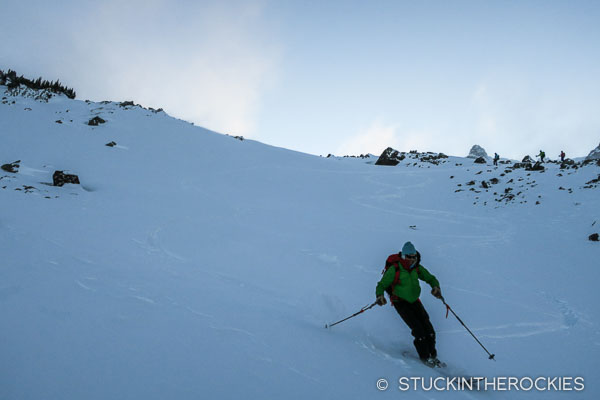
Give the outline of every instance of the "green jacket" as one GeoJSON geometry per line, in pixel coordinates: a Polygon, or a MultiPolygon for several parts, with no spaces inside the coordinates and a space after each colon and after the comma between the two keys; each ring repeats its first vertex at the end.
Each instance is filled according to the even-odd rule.
{"type": "MultiPolygon", "coordinates": [[[[426,268],[419,264],[417,273],[417,268],[413,268],[410,272],[401,266],[397,267],[400,269],[399,282],[393,289],[393,293],[394,295],[411,303],[415,302],[419,298],[421,290],[419,280],[420,279],[428,283],[432,288],[441,286],[435,276],[430,273],[426,268]]],[[[383,294],[386,289],[393,283],[396,271],[396,266],[390,266],[378,283],[376,289],[376,295],[377,297],[383,294]]]]}

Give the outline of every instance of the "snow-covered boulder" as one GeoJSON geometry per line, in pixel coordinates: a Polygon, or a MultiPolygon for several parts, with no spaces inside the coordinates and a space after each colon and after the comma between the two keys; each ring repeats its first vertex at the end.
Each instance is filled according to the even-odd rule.
{"type": "Polygon", "coordinates": [[[442,160],[448,158],[448,156],[443,153],[437,153],[429,152],[421,155],[420,160],[420,161],[424,162],[428,162],[433,164],[435,165],[439,165],[442,160]]]}
{"type": "Polygon", "coordinates": [[[520,162],[524,163],[533,163],[534,161],[531,156],[527,155],[522,159],[523,160],[520,162]]]}
{"type": "Polygon", "coordinates": [[[404,155],[400,155],[398,151],[388,146],[380,156],[374,165],[378,165],[395,166],[406,157],[404,155]]]}
{"type": "Polygon", "coordinates": [[[529,164],[524,168],[528,171],[545,171],[545,168],[540,161],[539,161],[534,164],[534,165],[529,164]]]}
{"type": "Polygon", "coordinates": [[[482,147],[478,145],[473,145],[467,157],[468,158],[472,158],[476,159],[482,157],[486,159],[486,160],[490,158],[482,147]]]}
{"type": "Polygon", "coordinates": [[[91,126],[97,126],[106,122],[105,120],[97,116],[89,120],[87,124],[91,126]]]}
{"type": "Polygon", "coordinates": [[[566,158],[562,163],[561,161],[560,168],[563,169],[568,168],[574,166],[575,164],[574,160],[566,158]]]}
{"type": "Polygon", "coordinates": [[[585,159],[585,161],[592,160],[600,160],[600,145],[599,145],[594,149],[593,149],[585,159]]]}

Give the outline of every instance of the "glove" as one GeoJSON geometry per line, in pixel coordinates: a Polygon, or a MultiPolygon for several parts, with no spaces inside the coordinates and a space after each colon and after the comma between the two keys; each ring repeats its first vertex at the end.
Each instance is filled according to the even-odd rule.
{"type": "Polygon", "coordinates": [[[387,302],[384,296],[385,295],[381,295],[376,298],[376,303],[380,306],[382,306],[386,304],[387,302]]]}
{"type": "Polygon", "coordinates": [[[439,287],[435,287],[431,290],[431,294],[435,297],[438,298],[438,299],[442,297],[441,289],[439,287]]]}

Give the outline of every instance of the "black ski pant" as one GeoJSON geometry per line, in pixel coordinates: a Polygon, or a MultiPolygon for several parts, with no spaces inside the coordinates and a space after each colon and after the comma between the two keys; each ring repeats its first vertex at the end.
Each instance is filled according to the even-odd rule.
{"type": "Polygon", "coordinates": [[[392,303],[398,313],[411,330],[411,333],[414,338],[413,342],[420,358],[425,360],[429,357],[437,357],[435,337],[435,332],[428,315],[420,300],[410,303],[402,299],[398,299],[392,303]]]}

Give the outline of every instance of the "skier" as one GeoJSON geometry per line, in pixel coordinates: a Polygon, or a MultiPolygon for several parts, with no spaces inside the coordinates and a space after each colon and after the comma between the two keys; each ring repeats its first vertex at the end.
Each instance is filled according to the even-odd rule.
{"type": "Polygon", "coordinates": [[[538,157],[540,157],[540,160],[543,164],[545,156],[545,152],[541,150],[540,149],[540,154],[539,152],[538,157]]]}
{"type": "Polygon", "coordinates": [[[565,162],[564,161],[566,155],[562,149],[560,154],[561,162],[565,162]]]}
{"type": "Polygon", "coordinates": [[[497,166],[498,165],[499,155],[496,153],[495,153],[493,161],[495,166],[497,166]]]}
{"type": "Polygon", "coordinates": [[[376,289],[376,302],[381,306],[387,303],[383,291],[387,291],[393,306],[410,329],[414,339],[413,343],[422,362],[431,367],[440,367],[444,365],[437,357],[435,332],[428,315],[419,298],[421,290],[419,283],[419,278],[427,283],[432,287],[431,294],[437,298],[442,298],[438,280],[424,267],[420,263],[420,255],[411,242],[407,242],[403,245],[401,253],[389,256],[381,279],[378,283],[376,289]]]}

